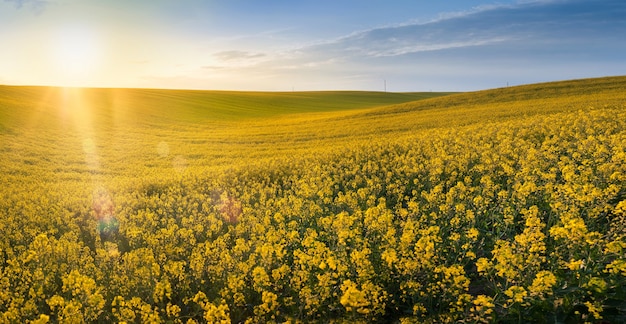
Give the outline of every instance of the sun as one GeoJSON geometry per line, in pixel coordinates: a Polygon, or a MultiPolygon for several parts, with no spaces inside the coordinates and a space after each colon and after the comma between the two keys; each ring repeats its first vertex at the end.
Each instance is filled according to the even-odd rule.
{"type": "Polygon", "coordinates": [[[73,26],[59,30],[53,40],[53,61],[56,66],[57,73],[60,83],[72,85],[87,82],[99,63],[101,52],[99,40],[96,33],[87,28],[79,26],[73,26]]]}

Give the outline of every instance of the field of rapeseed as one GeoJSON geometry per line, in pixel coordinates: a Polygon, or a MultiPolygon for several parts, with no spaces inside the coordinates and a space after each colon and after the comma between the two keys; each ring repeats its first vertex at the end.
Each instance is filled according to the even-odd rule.
{"type": "Polygon", "coordinates": [[[315,322],[488,323],[492,322],[615,323],[626,322],[626,77],[543,84],[445,96],[389,106],[286,113],[236,120],[204,117],[199,107],[180,118],[166,106],[152,107],[139,96],[53,91],[44,95],[42,89],[3,90],[0,99],[0,323],[29,322],[157,322],[176,323],[227,322],[315,322]]]}

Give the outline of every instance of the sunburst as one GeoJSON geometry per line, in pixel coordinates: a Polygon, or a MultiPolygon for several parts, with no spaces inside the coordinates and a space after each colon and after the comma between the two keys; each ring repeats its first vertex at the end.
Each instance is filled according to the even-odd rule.
{"type": "Polygon", "coordinates": [[[72,86],[81,86],[88,82],[90,77],[97,67],[101,57],[100,41],[96,33],[91,29],[81,26],[72,26],[59,30],[53,40],[53,57],[59,73],[58,76],[61,83],[72,86]]]}

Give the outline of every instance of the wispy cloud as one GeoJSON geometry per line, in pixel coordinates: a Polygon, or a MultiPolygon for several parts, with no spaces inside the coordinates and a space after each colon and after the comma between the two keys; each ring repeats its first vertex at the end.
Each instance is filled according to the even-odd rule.
{"type": "Polygon", "coordinates": [[[430,22],[379,28],[364,31],[302,50],[323,53],[339,53],[374,57],[403,55],[428,51],[433,51],[490,45],[496,43],[503,45],[515,43],[532,45],[535,41],[550,48],[549,40],[562,42],[566,39],[582,44],[588,39],[582,38],[578,32],[582,32],[587,36],[605,37],[609,34],[602,27],[613,28],[617,26],[624,30],[626,22],[619,14],[626,14],[626,5],[623,1],[610,0],[601,2],[587,1],[534,1],[516,5],[507,5],[483,7],[467,12],[454,13],[430,22]]]}
{"type": "Polygon", "coordinates": [[[463,48],[467,47],[488,45],[511,40],[509,37],[495,37],[490,39],[480,39],[463,41],[427,44],[407,44],[407,46],[401,47],[396,47],[386,50],[372,51],[368,53],[369,56],[378,57],[387,57],[403,55],[422,52],[446,50],[447,49],[463,48]]]}
{"type": "Polygon", "coordinates": [[[214,71],[222,70],[226,68],[225,66],[213,65],[207,65],[200,67],[205,70],[214,71]]]}
{"type": "Polygon", "coordinates": [[[218,52],[213,54],[214,57],[222,61],[248,60],[261,58],[267,55],[263,53],[257,53],[245,51],[233,50],[225,51],[218,52]]]}

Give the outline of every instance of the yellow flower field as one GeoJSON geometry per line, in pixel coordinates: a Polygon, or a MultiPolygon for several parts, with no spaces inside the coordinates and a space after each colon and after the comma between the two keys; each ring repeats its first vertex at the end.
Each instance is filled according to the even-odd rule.
{"type": "MultiPolygon", "coordinates": [[[[235,118],[203,117],[202,99],[195,98],[193,111],[178,107],[180,115],[133,92],[89,90],[1,89],[0,101],[0,323],[31,322],[156,322],[179,323],[228,322],[367,322],[436,323],[547,322],[626,322],[626,76],[521,86],[360,108],[278,112],[272,115],[235,118]]],[[[314,98],[299,98],[309,107],[314,98]]]]}

